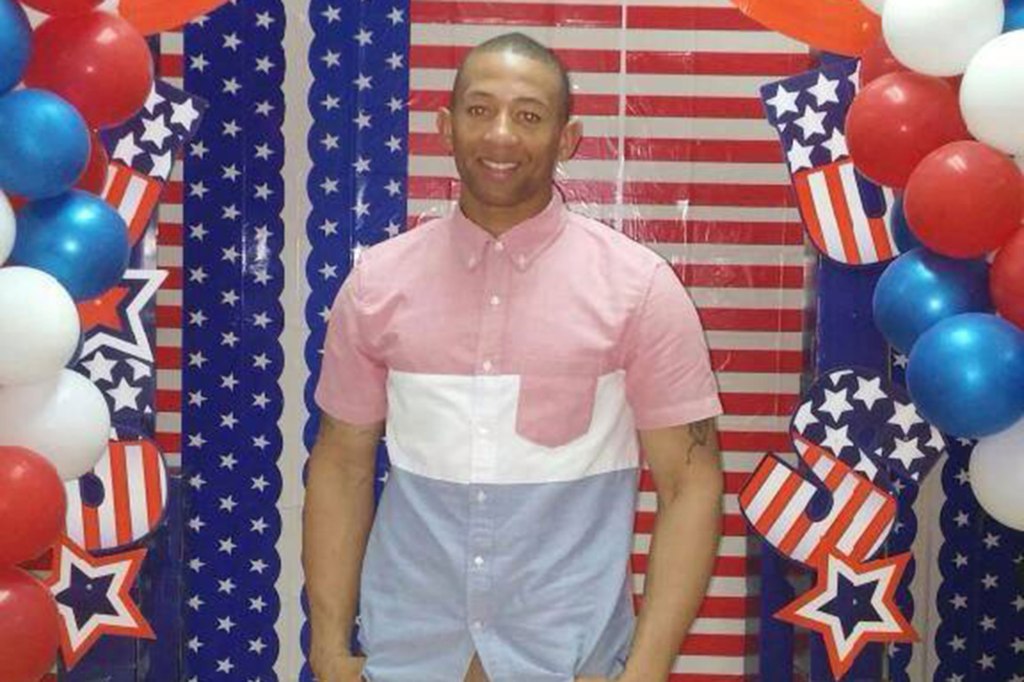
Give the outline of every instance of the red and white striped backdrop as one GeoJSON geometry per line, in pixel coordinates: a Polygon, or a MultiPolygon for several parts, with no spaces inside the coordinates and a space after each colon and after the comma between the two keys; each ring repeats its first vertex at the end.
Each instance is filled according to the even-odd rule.
{"type": "MultiPolygon", "coordinates": [[[[755,25],[724,0],[687,0],[672,4],[652,2],[464,2],[412,0],[409,211],[411,224],[443,212],[457,192],[454,168],[434,130],[434,111],[446,102],[455,68],[466,49],[493,35],[515,29],[534,36],[557,51],[573,74],[576,114],[583,120],[585,137],[575,159],[566,164],[559,183],[575,209],[607,221],[671,259],[702,314],[726,411],[720,422],[727,486],[725,534],[709,595],[674,667],[674,682],[752,679],[756,672],[758,565],[737,501],[738,491],[765,451],[789,452],[788,416],[797,403],[804,360],[805,254],[802,229],[776,135],[763,118],[757,86],[811,66],[806,47],[755,25]]],[[[634,564],[636,595],[642,592],[655,505],[652,481],[644,475],[637,515],[634,564]]]]}
{"type": "MultiPolygon", "coordinates": [[[[156,344],[157,388],[156,401],[157,409],[156,440],[163,451],[170,471],[177,474],[181,465],[181,373],[182,305],[182,257],[184,232],[182,202],[183,192],[182,181],[183,163],[179,158],[174,165],[170,180],[165,187],[158,213],[157,257],[159,268],[168,271],[168,276],[157,295],[157,335],[156,344]]],[[[183,88],[183,32],[176,31],[160,34],[159,76],[175,87],[183,88]]]]}

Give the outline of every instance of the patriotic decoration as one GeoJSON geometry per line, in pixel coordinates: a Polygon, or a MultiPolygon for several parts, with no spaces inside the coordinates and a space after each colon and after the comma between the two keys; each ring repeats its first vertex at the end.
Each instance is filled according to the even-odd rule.
{"type": "Polygon", "coordinates": [[[909,553],[865,563],[833,551],[822,556],[815,586],[778,613],[776,617],[818,632],[825,644],[833,674],[837,679],[843,678],[865,645],[870,642],[912,642],[920,639],[895,603],[894,594],[910,557],[909,553]]]}
{"type": "Polygon", "coordinates": [[[146,306],[150,304],[168,273],[161,270],[148,270],[128,269],[121,283],[100,297],[78,305],[85,337],[81,356],[88,356],[100,348],[118,352],[126,358],[134,358],[150,363],[155,360],[144,317],[146,306]]]}
{"type": "Polygon", "coordinates": [[[151,440],[111,441],[106,452],[92,471],[92,476],[65,483],[67,500],[66,533],[70,540],[89,552],[114,551],[136,544],[158,528],[163,519],[167,503],[168,485],[166,467],[160,450],[151,440]]]}
{"type": "Polygon", "coordinates": [[[791,424],[793,432],[829,449],[841,459],[882,487],[889,488],[891,474],[912,485],[920,482],[945,451],[946,441],[940,432],[921,418],[904,388],[898,387],[876,372],[860,368],[835,369],[818,378],[808,390],[793,416],[791,424]]]}
{"type": "Polygon", "coordinates": [[[149,625],[140,612],[130,592],[147,550],[139,549],[103,557],[93,557],[69,538],[63,536],[54,548],[52,573],[44,582],[56,600],[60,622],[60,651],[65,667],[70,670],[82,659],[101,637],[110,636],[153,639],[154,635],[149,625]]]}
{"type": "Polygon", "coordinates": [[[130,245],[134,246],[138,244],[150,223],[150,218],[158,204],[163,187],[159,180],[139,172],[119,162],[112,162],[108,168],[107,178],[101,196],[118,211],[128,228],[130,245]]]}
{"type": "Polygon", "coordinates": [[[110,150],[111,160],[120,162],[133,169],[163,182],[169,179],[175,155],[197,131],[206,107],[206,102],[160,80],[156,80],[143,108],[133,119],[119,126],[102,131],[101,135],[110,150]]]}
{"type": "MultiPolygon", "coordinates": [[[[791,451],[790,427],[802,401],[807,298],[803,223],[777,138],[757,89],[810,67],[805,48],[760,29],[724,0],[636,5],[571,0],[530,4],[392,0],[383,4],[313,0],[287,29],[282,3],[250,0],[225,7],[178,32],[160,35],[160,73],[168,82],[210,101],[201,133],[182,149],[161,196],[156,266],[169,272],[156,298],[156,430],[173,478],[180,468],[187,498],[183,512],[185,568],[184,679],[313,679],[303,655],[310,638],[294,536],[302,467],[302,449],[282,448],[282,439],[313,441],[318,411],[311,401],[329,305],[361,250],[450,209],[459,190],[453,166],[434,131],[434,113],[445,103],[457,60],[470,45],[505,30],[522,30],[554,46],[572,68],[576,106],[586,134],[577,157],[560,168],[559,183],[573,209],[593,215],[661,253],[673,263],[700,309],[727,412],[719,422],[726,474],[725,532],[709,596],[675,665],[671,680],[766,678],[791,625],[774,618],[787,579],[773,580],[763,568],[774,555],[752,542],[740,498],[765,453],[791,451]],[[282,140],[285,104],[280,82],[286,67],[302,86],[289,92],[289,115],[310,125],[282,140]],[[305,409],[293,402],[282,419],[281,380],[305,384],[305,409]],[[285,259],[282,218],[308,222],[285,259]],[[285,315],[308,335],[279,338],[285,315]],[[284,281],[297,282],[301,297],[281,297],[284,281]],[[289,365],[290,379],[281,379],[283,358],[305,357],[289,365]],[[281,164],[291,165],[286,198],[281,164]],[[282,50],[285,31],[298,51],[282,50]]],[[[1015,556],[1023,553],[1012,533],[983,518],[960,479],[965,456],[952,456],[941,465],[947,500],[943,514],[942,590],[937,601],[925,586],[916,605],[920,618],[942,617],[938,633],[939,679],[1010,680],[1015,671],[1015,556]]],[[[837,445],[835,470],[860,485],[875,466],[874,485],[896,515],[886,531],[888,552],[907,551],[918,527],[912,506],[934,451],[920,425],[910,435],[893,422],[885,433],[914,442],[927,458],[890,458],[857,424],[897,417],[895,401],[910,402],[885,386],[890,413],[853,399],[860,386],[847,385],[850,406],[837,423],[825,408],[825,387],[808,408],[806,455],[837,445]],[[851,448],[829,432],[846,426],[851,448]]],[[[638,606],[645,579],[655,500],[652,476],[643,472],[632,561],[638,606]]],[[[865,217],[882,219],[890,202],[884,191],[854,176],[865,217]]],[[[926,679],[911,663],[912,646],[887,647],[892,680],[926,679]]],[[[930,573],[932,566],[907,564],[894,597],[903,615],[914,613],[908,584],[930,573]]],[[[800,471],[788,486],[816,488],[806,509],[812,522],[827,513],[817,476],[800,471]]],[[[819,112],[816,77],[799,88],[793,104],[819,112]]],[[[844,62],[838,82],[836,97],[852,97],[854,65],[844,62]]],[[[130,365],[121,361],[105,389],[132,382],[130,365]]],[[[114,352],[101,347],[88,357],[100,377],[114,352]]],[[[811,160],[828,165],[823,136],[814,134],[811,160]]],[[[830,664],[824,648],[810,679],[827,679],[830,664]]],[[[782,124],[800,133],[801,110],[782,112],[782,124]]],[[[856,570],[872,560],[839,557],[856,570]]],[[[845,612],[849,605],[840,598],[828,611],[845,612]]],[[[387,476],[382,448],[379,485],[387,476]]]]}
{"type": "Polygon", "coordinates": [[[738,498],[746,519],[763,538],[783,555],[811,567],[818,566],[829,552],[837,551],[856,560],[865,560],[874,556],[889,536],[896,513],[896,500],[823,448],[795,435],[794,445],[799,458],[806,466],[808,474],[801,474],[776,456],[766,456],[750,478],[738,498]],[[810,508],[819,494],[817,509],[828,510],[816,520],[810,508]]]}
{"type": "Polygon", "coordinates": [[[761,92],[768,120],[776,130],[782,143],[808,236],[820,252],[828,258],[850,265],[864,265],[887,261],[899,255],[886,215],[892,204],[892,194],[859,175],[850,159],[844,135],[846,113],[858,88],[858,63],[855,59],[825,64],[819,69],[763,86],[761,92]]]}
{"type": "MultiPolygon", "coordinates": [[[[277,553],[283,518],[278,505],[288,464],[280,464],[284,439],[277,425],[285,405],[280,380],[285,361],[279,338],[284,328],[282,297],[285,280],[280,254],[284,246],[284,98],[281,89],[286,67],[283,43],[286,14],[281,0],[250,0],[228,6],[184,28],[185,54],[179,68],[184,74],[184,87],[209,101],[203,127],[184,153],[181,277],[181,381],[166,390],[180,390],[182,473],[184,493],[184,680],[276,680],[275,660],[281,647],[276,623],[284,605],[298,609],[298,593],[280,588],[282,556],[277,553]]],[[[173,67],[172,52],[161,62],[173,67]]],[[[298,552],[288,552],[288,561],[296,561],[298,552]]]]}

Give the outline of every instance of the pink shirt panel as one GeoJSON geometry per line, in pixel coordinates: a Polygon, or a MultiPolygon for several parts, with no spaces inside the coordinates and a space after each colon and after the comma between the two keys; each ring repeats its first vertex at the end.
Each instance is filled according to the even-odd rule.
{"type": "Polygon", "coordinates": [[[557,196],[542,213],[512,229],[497,240],[457,211],[367,250],[340,292],[332,310],[316,399],[321,408],[337,419],[359,424],[383,420],[387,413],[387,370],[425,374],[518,375],[521,382],[517,430],[540,444],[553,446],[588,425],[597,378],[612,372],[625,371],[626,395],[638,428],[646,429],[687,423],[722,413],[702,329],[694,306],[671,268],[660,256],[601,223],[568,211],[557,196]]]}

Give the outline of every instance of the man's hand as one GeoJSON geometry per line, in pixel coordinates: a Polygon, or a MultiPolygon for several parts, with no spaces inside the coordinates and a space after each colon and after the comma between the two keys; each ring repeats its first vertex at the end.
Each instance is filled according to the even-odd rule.
{"type": "Polygon", "coordinates": [[[311,665],[317,682],[359,682],[363,679],[361,675],[366,661],[365,657],[355,657],[336,654],[332,655],[326,654],[319,655],[314,651],[311,655],[311,665]]]}

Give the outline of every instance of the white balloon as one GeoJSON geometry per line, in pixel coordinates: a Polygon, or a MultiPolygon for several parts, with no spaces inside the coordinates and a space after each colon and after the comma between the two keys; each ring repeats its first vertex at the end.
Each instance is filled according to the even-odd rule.
{"type": "Polygon", "coordinates": [[[971,134],[979,140],[1010,154],[1024,154],[1024,39],[1024,28],[1004,34],[987,43],[974,56],[968,66],[961,83],[960,102],[961,111],[971,134]]]}
{"type": "Polygon", "coordinates": [[[1024,443],[1024,420],[1020,420],[1011,427],[992,436],[979,440],[972,453],[969,465],[970,482],[974,493],[984,510],[1000,523],[1018,530],[1024,530],[1024,443]]]}
{"type": "Polygon", "coordinates": [[[5,194],[0,190],[0,266],[4,263],[8,257],[13,247],[16,233],[16,221],[14,212],[5,194]]]}
{"type": "Polygon", "coordinates": [[[861,0],[862,4],[869,10],[876,14],[882,14],[886,1],[887,0],[861,0]]]}
{"type": "Polygon", "coordinates": [[[49,460],[55,465],[62,480],[74,480],[90,471],[105,452],[111,429],[110,416],[105,398],[98,388],[87,379],[71,370],[63,369],[56,378],[40,383],[0,388],[0,445],[14,445],[29,448],[49,460]]]}
{"type": "Polygon", "coordinates": [[[80,324],[78,311],[73,300],[60,283],[49,274],[29,267],[13,266],[0,269],[0,365],[0,385],[33,383],[54,377],[71,359],[76,349],[80,334],[80,324]]]}
{"type": "Polygon", "coordinates": [[[882,29],[885,40],[894,56],[903,64],[914,71],[935,76],[953,76],[963,73],[972,56],[986,43],[1002,32],[1005,11],[1003,0],[886,0],[882,14],[882,29]]]}

